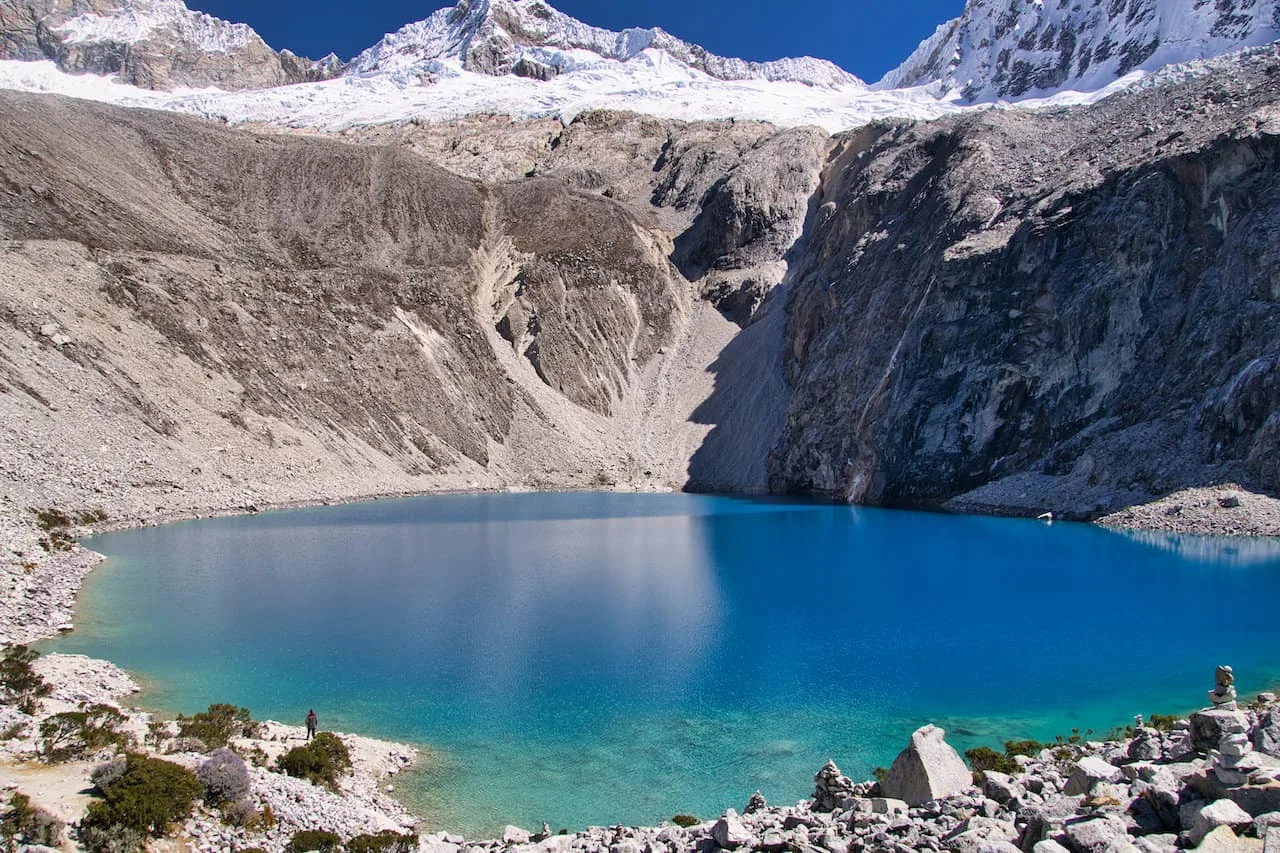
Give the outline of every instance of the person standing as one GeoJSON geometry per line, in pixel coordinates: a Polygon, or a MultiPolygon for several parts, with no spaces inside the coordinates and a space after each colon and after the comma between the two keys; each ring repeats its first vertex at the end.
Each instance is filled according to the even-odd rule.
{"type": "Polygon", "coordinates": [[[306,718],[306,738],[308,741],[316,735],[318,724],[318,718],[314,710],[315,709],[311,709],[306,718]]]}

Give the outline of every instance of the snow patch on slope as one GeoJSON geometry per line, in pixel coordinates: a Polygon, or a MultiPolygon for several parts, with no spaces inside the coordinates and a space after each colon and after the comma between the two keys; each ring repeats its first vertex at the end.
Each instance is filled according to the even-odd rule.
{"type": "MultiPolygon", "coordinates": [[[[411,121],[442,121],[480,114],[506,115],[516,120],[557,116],[567,122],[583,112],[599,109],[626,111],[686,121],[722,119],[762,120],[781,126],[820,126],[833,133],[857,127],[878,119],[930,119],[968,107],[953,99],[939,99],[927,87],[873,92],[861,87],[822,89],[795,82],[721,81],[685,68],[660,51],[644,51],[633,63],[604,62],[545,82],[510,76],[498,77],[462,71],[426,85],[401,85],[384,76],[346,76],[322,82],[231,93],[214,88],[165,92],[142,89],[93,76],[64,74],[51,62],[0,61],[0,87],[64,95],[126,106],[167,110],[239,124],[262,124],[336,132],[356,127],[411,121]]],[[[1029,108],[1089,103],[1139,80],[1140,72],[1096,93],[1066,92],[1017,104],[1029,108]]]]}

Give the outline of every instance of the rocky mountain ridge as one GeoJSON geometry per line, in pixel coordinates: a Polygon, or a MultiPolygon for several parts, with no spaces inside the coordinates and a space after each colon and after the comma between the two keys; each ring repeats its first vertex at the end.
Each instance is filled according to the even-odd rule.
{"type": "Polygon", "coordinates": [[[333,55],[315,62],[285,51],[275,52],[248,25],[228,22],[188,8],[181,0],[0,0],[0,60],[34,61],[51,59],[63,72],[118,77],[121,81],[145,89],[215,86],[229,90],[270,87],[332,78],[342,70],[341,62],[333,55]]]}
{"type": "Polygon", "coordinates": [[[663,52],[682,65],[720,80],[759,80],[796,82],[817,87],[863,86],[857,78],[828,61],[809,57],[762,62],[720,57],[657,28],[630,28],[619,33],[590,26],[557,10],[543,0],[460,0],[455,7],[439,10],[425,20],[409,24],[353,59],[349,71],[358,74],[390,73],[416,76],[433,73],[456,73],[455,68],[496,76],[510,74],[544,80],[604,60],[627,62],[650,50],[663,52]]]}
{"type": "Polygon", "coordinates": [[[1198,63],[1280,37],[1277,0],[1140,0],[1049,5],[1021,0],[972,0],[962,17],[942,25],[905,63],[872,88],[828,61],[808,58],[755,62],[717,56],[657,28],[608,31],[564,15],[544,0],[464,0],[389,35],[345,65],[333,54],[317,62],[271,50],[250,28],[191,11],[179,0],[7,0],[0,1],[0,87],[57,93],[121,104],[178,111],[226,121],[335,131],[408,121],[439,121],[480,114],[565,118],[604,108],[685,120],[730,119],[766,120],[782,126],[816,125],[838,133],[884,117],[926,119],[1007,99],[1029,107],[1089,103],[1167,67],[1198,63]]]}
{"type": "Polygon", "coordinates": [[[12,476],[33,494],[83,503],[89,496],[66,481],[69,465],[118,501],[184,499],[195,509],[235,471],[240,506],[357,493],[494,485],[538,488],[626,483],[636,487],[795,492],[869,503],[1099,517],[1191,487],[1231,483],[1273,494],[1280,483],[1276,383],[1275,174],[1280,57],[1260,49],[1197,79],[1157,86],[1093,107],[1040,115],[992,112],[923,123],[886,122],[835,137],[750,123],[688,124],[609,112],[526,124],[495,118],[373,129],[336,140],[234,131],[186,118],[8,93],[1,149],[5,356],[0,362],[12,476]],[[106,467],[99,449],[130,435],[156,473],[139,479],[132,451],[106,467]]]}
{"type": "Polygon", "coordinates": [[[970,103],[1015,98],[1063,89],[1096,90],[1137,70],[1150,71],[1172,64],[1210,58],[1241,48],[1262,45],[1280,38],[1280,4],[1255,0],[1222,0],[1212,4],[1198,0],[1098,0],[1082,3],[1065,0],[968,0],[961,16],[943,24],[901,65],[884,76],[876,87],[895,88],[930,85],[941,94],[953,92],[970,103]]]}

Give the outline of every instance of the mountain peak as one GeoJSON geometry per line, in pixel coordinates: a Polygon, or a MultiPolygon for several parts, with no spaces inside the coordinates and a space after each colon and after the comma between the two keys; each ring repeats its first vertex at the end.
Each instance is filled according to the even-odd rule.
{"type": "Polygon", "coordinates": [[[1031,97],[1058,90],[1097,91],[1134,71],[1152,71],[1167,65],[1215,57],[1241,48],[1262,45],[1280,38],[1280,4],[1273,0],[1024,0],[969,0],[961,17],[943,24],[905,62],[884,77],[876,86],[886,90],[937,83],[944,92],[957,92],[964,101],[974,102],[1031,97]]]}
{"type": "Polygon", "coordinates": [[[216,86],[226,89],[259,88],[332,77],[342,69],[331,57],[316,63],[286,51],[277,53],[247,24],[233,23],[188,8],[182,0],[0,0],[0,60],[51,60],[64,72],[117,76],[121,81],[146,89],[216,86]]]}
{"type": "Polygon", "coordinates": [[[606,60],[625,63],[649,51],[662,51],[687,68],[721,80],[762,80],[798,82],[821,87],[861,86],[861,81],[829,61],[809,57],[760,62],[721,57],[657,28],[630,28],[617,32],[588,25],[559,11],[544,0],[460,0],[454,7],[443,9],[390,35],[352,61],[351,72],[361,74],[387,72],[406,77],[456,73],[459,69],[493,76],[514,75],[544,80],[606,60]]]}

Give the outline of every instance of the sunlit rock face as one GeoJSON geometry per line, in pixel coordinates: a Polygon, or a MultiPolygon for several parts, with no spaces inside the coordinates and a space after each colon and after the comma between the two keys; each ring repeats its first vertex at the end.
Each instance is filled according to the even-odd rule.
{"type": "Polygon", "coordinates": [[[342,70],[342,63],[332,55],[317,62],[271,48],[248,25],[228,22],[187,8],[180,0],[0,0],[0,58],[29,61],[51,59],[64,71],[110,76],[145,89],[216,86],[225,89],[259,88],[332,78],[342,70]]]}

